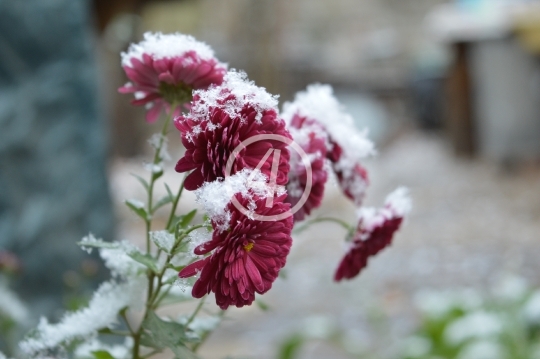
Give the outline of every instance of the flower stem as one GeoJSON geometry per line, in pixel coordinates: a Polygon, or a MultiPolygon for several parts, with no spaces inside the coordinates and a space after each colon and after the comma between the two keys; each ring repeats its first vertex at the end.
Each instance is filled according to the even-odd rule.
{"type": "Polygon", "coordinates": [[[299,233],[303,231],[313,224],[324,222],[332,222],[336,223],[340,225],[347,230],[348,233],[353,233],[355,228],[346,222],[340,219],[332,217],[319,217],[308,221],[301,226],[295,229],[294,231],[295,233],[299,233]]]}
{"type": "Polygon", "coordinates": [[[151,310],[155,310],[159,301],[156,300],[160,297],[160,293],[163,286],[163,277],[172,259],[177,248],[188,235],[196,229],[205,227],[204,223],[192,227],[185,231],[181,235],[176,241],[166,259],[159,273],[150,272],[149,277],[149,289],[145,309],[141,323],[138,329],[132,335],[134,340],[133,349],[133,359],[140,359],[139,353],[140,349],[140,341],[143,331],[143,325],[151,310]],[[154,290],[154,281],[157,277],[157,282],[154,290]]]}
{"type": "Polygon", "coordinates": [[[205,295],[199,302],[195,310],[192,314],[188,320],[185,325],[186,328],[190,325],[195,318],[196,316],[203,306],[205,301],[207,297],[205,295]]]}
{"type": "Polygon", "coordinates": [[[186,174],[183,179],[180,186],[179,190],[176,196],[173,201],[171,211],[165,228],[168,230],[171,225],[174,219],[175,212],[184,188],[184,184],[187,176],[187,174],[186,174]]]}
{"type": "Polygon", "coordinates": [[[172,104],[170,113],[166,117],[164,124],[161,131],[159,140],[154,156],[151,169],[151,175],[148,188],[148,194],[147,209],[148,217],[145,222],[146,226],[146,252],[150,254],[150,234],[152,221],[153,209],[153,193],[155,181],[161,176],[154,172],[154,167],[160,163],[162,159],[162,154],[161,154],[170,123],[174,114],[174,108],[176,108],[176,104],[172,104]]]}

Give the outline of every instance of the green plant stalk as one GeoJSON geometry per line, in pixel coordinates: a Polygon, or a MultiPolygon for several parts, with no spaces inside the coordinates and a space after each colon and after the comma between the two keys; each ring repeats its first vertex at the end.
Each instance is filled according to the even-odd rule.
{"type": "Polygon", "coordinates": [[[161,132],[158,145],[155,151],[154,157],[152,162],[151,175],[149,183],[148,190],[147,210],[148,216],[145,221],[146,227],[146,252],[150,254],[150,235],[152,220],[153,212],[153,196],[154,184],[158,177],[153,171],[153,166],[157,165],[160,161],[162,148],[168,131],[169,125],[171,121],[174,114],[174,109],[177,107],[175,103],[171,104],[171,109],[170,114],[167,115],[161,132]]]}
{"type": "Polygon", "coordinates": [[[178,204],[184,188],[184,185],[187,175],[186,173],[182,181],[178,192],[172,203],[172,207],[167,223],[165,228],[168,229],[171,225],[173,221],[176,210],[178,204]]]}
{"type": "MultiPolygon", "coordinates": [[[[152,278],[150,283],[153,289],[153,281],[157,276],[157,281],[155,291],[149,288],[147,300],[142,320],[140,325],[136,332],[134,332],[132,336],[134,341],[133,346],[133,359],[139,359],[141,358],[139,354],[140,350],[140,342],[143,331],[143,323],[147,318],[151,310],[155,310],[157,307],[159,295],[163,286],[163,277],[174,255],[172,254],[168,254],[165,262],[159,273],[151,273],[150,277],[152,278]]],[[[200,228],[204,228],[205,224],[199,224],[190,228],[179,237],[171,249],[171,253],[174,253],[175,251],[185,238],[193,231],[200,228]]]]}
{"type": "Polygon", "coordinates": [[[303,231],[313,224],[324,222],[332,222],[336,223],[340,225],[347,230],[348,235],[354,233],[355,228],[348,223],[340,219],[332,217],[319,217],[314,219],[306,221],[303,225],[299,227],[294,230],[295,233],[299,233],[303,231]]]}

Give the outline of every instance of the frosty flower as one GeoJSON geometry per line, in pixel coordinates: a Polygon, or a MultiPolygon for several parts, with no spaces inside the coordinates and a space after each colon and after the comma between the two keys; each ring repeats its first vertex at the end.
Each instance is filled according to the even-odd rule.
{"type": "MultiPolygon", "coordinates": [[[[206,44],[195,40],[192,36],[180,34],[167,34],[146,32],[142,42],[130,46],[127,52],[122,53],[122,65],[130,81],[118,90],[122,93],[133,93],[135,97],[132,103],[136,105],[145,105],[148,110],[146,118],[149,123],[157,120],[162,109],[170,113],[172,104],[178,106],[188,103],[191,99],[193,90],[208,88],[211,84],[220,84],[227,70],[226,64],[220,63],[214,56],[213,50],[206,44]]],[[[175,114],[179,114],[179,108],[175,107],[175,114]]]]}
{"type": "Polygon", "coordinates": [[[360,132],[356,130],[352,117],[344,111],[341,105],[333,95],[333,89],[327,85],[314,84],[309,86],[306,91],[297,93],[294,102],[284,104],[283,118],[290,119],[291,126],[295,127],[292,119],[306,117],[320,125],[321,131],[325,132],[326,158],[332,163],[332,168],[345,195],[351,199],[357,206],[361,206],[368,183],[366,170],[360,165],[361,160],[375,152],[373,144],[367,137],[367,131],[360,132]]]}
{"type": "Polygon", "coordinates": [[[359,223],[349,250],[341,262],[335,274],[335,280],[350,279],[356,276],[367,264],[368,258],[376,254],[390,244],[394,234],[399,228],[405,215],[410,209],[411,205],[407,190],[403,188],[399,188],[388,196],[384,208],[377,210],[374,208],[361,208],[359,211],[359,223]]]}
{"type": "MultiPolygon", "coordinates": [[[[255,293],[263,294],[269,290],[277,277],[280,269],[284,266],[292,243],[291,234],[293,223],[291,216],[273,221],[262,221],[249,217],[233,204],[230,197],[227,205],[222,207],[222,198],[216,198],[214,211],[209,213],[214,229],[212,239],[196,247],[194,251],[196,255],[210,255],[187,266],[178,274],[182,279],[201,273],[194,285],[192,295],[196,298],[200,298],[209,293],[214,291],[217,305],[224,310],[233,305],[240,307],[251,304],[255,298],[255,293]],[[228,228],[222,227],[225,222],[228,228]],[[227,221],[223,222],[224,217],[227,221]]],[[[261,216],[278,216],[290,210],[290,204],[284,203],[285,193],[277,193],[269,207],[267,203],[268,196],[261,193],[257,187],[246,187],[250,184],[245,182],[247,186],[233,195],[240,205],[261,216]]],[[[232,176],[233,180],[206,185],[198,193],[199,200],[209,206],[211,202],[218,185],[225,186],[223,193],[230,193],[231,189],[236,188],[248,172],[244,171],[237,176],[232,176]]]]}
{"type": "Polygon", "coordinates": [[[336,176],[341,189],[342,189],[343,193],[359,207],[363,202],[369,181],[366,169],[359,164],[351,161],[345,156],[341,156],[339,161],[332,163],[332,167],[336,176]]]}
{"type": "Polygon", "coordinates": [[[311,165],[311,170],[312,184],[306,201],[302,207],[294,213],[294,220],[298,221],[302,220],[311,213],[312,210],[320,206],[324,193],[324,187],[328,177],[328,174],[325,168],[325,161],[327,149],[327,136],[325,131],[321,125],[317,122],[301,116],[294,115],[290,122],[289,129],[294,141],[304,150],[308,157],[303,159],[296,151],[291,151],[291,165],[287,187],[288,196],[286,200],[293,207],[299,202],[306,189],[308,175],[306,166],[303,161],[308,160],[311,165]]]}
{"type": "Polygon", "coordinates": [[[253,169],[258,168],[270,179],[275,155],[280,154],[275,181],[279,185],[286,185],[289,168],[289,153],[286,143],[276,139],[262,139],[246,146],[242,143],[258,135],[276,135],[289,140],[290,136],[286,129],[284,121],[279,118],[277,112],[277,100],[263,89],[255,86],[252,82],[247,82],[245,73],[229,72],[225,77],[223,84],[206,90],[195,91],[189,115],[176,118],[175,124],[182,137],[182,142],[186,149],[185,155],[177,162],[176,172],[194,171],[186,177],[185,188],[193,191],[204,184],[226,176],[226,165],[235,150],[239,150],[236,154],[230,170],[231,175],[245,168],[253,169]]]}

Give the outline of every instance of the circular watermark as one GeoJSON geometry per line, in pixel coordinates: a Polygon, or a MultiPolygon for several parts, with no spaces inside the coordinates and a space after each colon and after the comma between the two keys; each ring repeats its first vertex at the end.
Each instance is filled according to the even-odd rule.
{"type": "MultiPolygon", "coordinates": [[[[246,216],[261,221],[278,221],[289,217],[301,209],[307,200],[310,194],[313,180],[312,173],[311,161],[306,153],[301,146],[288,137],[276,134],[260,134],[251,137],[241,142],[232,152],[227,161],[225,171],[225,177],[231,176],[232,167],[240,152],[252,144],[261,141],[266,141],[270,140],[285,143],[299,155],[302,162],[306,168],[306,185],[302,194],[298,202],[291,208],[287,211],[276,215],[261,215],[247,209],[233,196],[232,201],[233,205],[246,216]]],[[[274,194],[277,187],[276,182],[281,152],[279,149],[270,148],[258,163],[256,169],[260,169],[272,154],[272,165],[269,182],[269,186],[272,191],[267,198],[266,207],[272,207],[274,194]]]]}

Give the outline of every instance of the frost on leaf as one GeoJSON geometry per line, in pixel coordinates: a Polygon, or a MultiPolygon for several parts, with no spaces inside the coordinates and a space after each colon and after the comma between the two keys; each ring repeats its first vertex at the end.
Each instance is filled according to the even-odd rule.
{"type": "Polygon", "coordinates": [[[27,308],[17,295],[17,294],[10,290],[8,286],[6,281],[0,279],[0,317],[4,316],[9,318],[15,322],[20,324],[25,323],[29,317],[29,313],[27,308]]]}
{"type": "Polygon", "coordinates": [[[67,344],[77,339],[84,339],[89,336],[96,335],[98,330],[113,327],[117,322],[117,317],[120,310],[126,307],[139,304],[141,296],[145,290],[145,280],[132,279],[125,282],[118,282],[114,280],[103,283],[93,295],[88,306],[78,311],[66,313],[58,323],[50,324],[47,319],[42,317],[36,329],[19,344],[21,351],[30,356],[39,356],[40,352],[67,344]]]}

